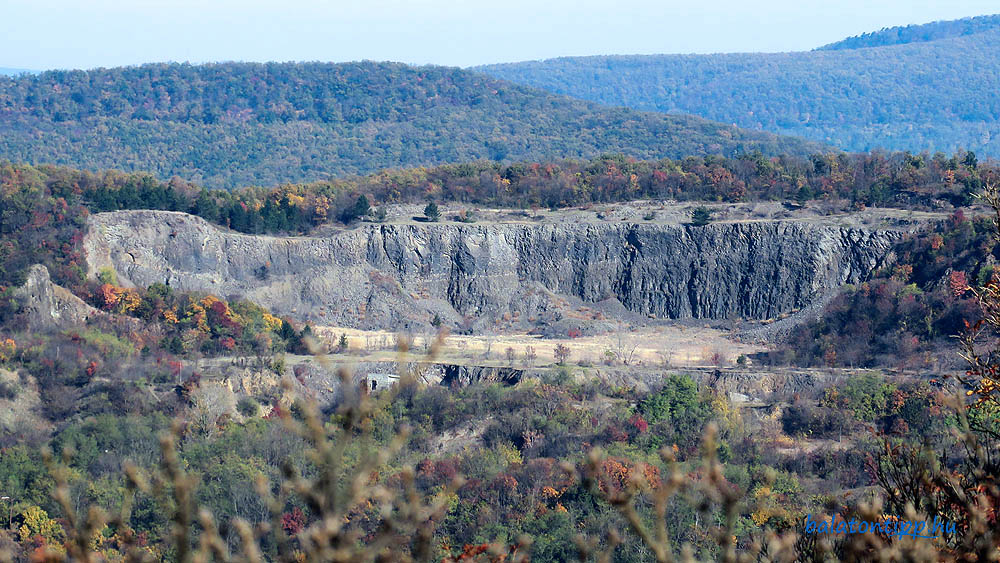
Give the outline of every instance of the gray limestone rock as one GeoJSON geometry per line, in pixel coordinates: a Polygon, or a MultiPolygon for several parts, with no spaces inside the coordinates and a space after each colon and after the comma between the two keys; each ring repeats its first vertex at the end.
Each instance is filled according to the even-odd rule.
{"type": "Polygon", "coordinates": [[[161,281],[178,290],[204,291],[227,297],[243,296],[283,314],[323,324],[362,328],[400,329],[426,326],[435,313],[452,326],[467,325],[486,330],[503,317],[533,319],[572,304],[616,301],[630,311],[649,317],[677,319],[772,318],[803,307],[841,284],[862,282],[892,256],[891,247],[901,233],[791,221],[727,222],[700,227],[649,223],[465,224],[365,224],[322,237],[251,236],[230,232],[188,214],[157,211],[125,211],[92,215],[85,244],[91,275],[106,267],[115,269],[122,283],[144,286],[161,281]]]}

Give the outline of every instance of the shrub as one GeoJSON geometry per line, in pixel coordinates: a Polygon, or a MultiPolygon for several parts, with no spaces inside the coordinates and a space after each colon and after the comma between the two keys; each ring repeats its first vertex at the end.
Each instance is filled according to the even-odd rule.
{"type": "Polygon", "coordinates": [[[424,209],[424,214],[427,219],[433,222],[439,221],[440,216],[440,212],[438,207],[436,203],[430,201],[424,209]]]}
{"type": "Polygon", "coordinates": [[[239,414],[246,418],[253,418],[259,415],[260,409],[258,404],[252,397],[242,397],[237,404],[237,410],[239,414]]]}
{"type": "Polygon", "coordinates": [[[566,366],[560,365],[555,369],[546,377],[545,382],[553,385],[564,386],[573,381],[573,375],[571,370],[566,366]]]}
{"type": "Polygon", "coordinates": [[[17,397],[19,390],[18,386],[14,382],[0,380],[0,399],[13,400],[17,397]]]}

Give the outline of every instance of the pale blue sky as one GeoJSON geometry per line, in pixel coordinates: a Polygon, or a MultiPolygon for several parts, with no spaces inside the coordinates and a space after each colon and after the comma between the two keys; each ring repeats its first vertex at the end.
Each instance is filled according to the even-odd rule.
{"type": "Polygon", "coordinates": [[[574,55],[806,50],[844,37],[884,27],[1000,12],[998,0],[700,0],[515,0],[493,1],[419,0],[313,1],[297,0],[0,0],[0,67],[39,69],[113,66],[163,61],[276,60],[348,61],[366,59],[464,66],[574,55]]]}

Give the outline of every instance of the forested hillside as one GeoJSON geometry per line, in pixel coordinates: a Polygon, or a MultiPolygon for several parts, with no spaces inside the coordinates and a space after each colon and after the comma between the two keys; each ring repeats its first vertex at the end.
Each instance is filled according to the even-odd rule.
{"type": "Polygon", "coordinates": [[[612,150],[647,158],[717,153],[729,156],[748,151],[807,153],[819,145],[736,128],[688,116],[667,116],[609,108],[525,88],[459,69],[366,62],[345,64],[159,64],[87,71],[51,71],[36,75],[0,79],[0,157],[36,163],[57,163],[92,169],[150,170],[163,179],[175,174],[208,186],[219,187],[322,179],[334,175],[369,172],[388,167],[435,164],[488,158],[498,160],[543,159],[592,156],[612,150]]]}
{"type": "Polygon", "coordinates": [[[817,50],[836,50],[862,48],[932,41],[946,38],[970,35],[995,29],[1000,26],[1000,15],[989,15],[946,21],[940,21],[919,25],[895,26],[855,36],[817,48],[817,50]]]}
{"type": "MultiPolygon", "coordinates": [[[[654,111],[687,113],[744,127],[809,138],[849,150],[873,149],[950,151],[964,148],[991,155],[1000,155],[1000,60],[995,56],[1000,45],[1000,32],[992,18],[964,24],[988,29],[976,34],[916,42],[921,30],[899,32],[901,44],[864,49],[823,50],[791,53],[748,53],[697,55],[610,56],[569,58],[488,66],[477,69],[492,76],[604,104],[654,111]]],[[[942,22],[940,31],[929,31],[930,38],[954,33],[942,22]]],[[[870,41],[890,41],[885,36],[870,41]]]]}

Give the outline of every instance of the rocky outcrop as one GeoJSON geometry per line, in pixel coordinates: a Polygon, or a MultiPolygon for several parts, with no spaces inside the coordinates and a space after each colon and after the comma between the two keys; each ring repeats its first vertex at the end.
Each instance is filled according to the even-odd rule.
{"type": "Polygon", "coordinates": [[[92,215],[85,244],[91,273],[112,267],[122,282],[143,286],[160,281],[180,290],[206,291],[228,297],[244,296],[281,313],[326,324],[365,328],[403,328],[409,325],[425,325],[436,313],[454,325],[471,318],[483,328],[502,318],[527,319],[573,304],[616,300],[633,313],[662,318],[771,318],[807,305],[813,298],[843,284],[863,281],[888,258],[899,233],[789,221],[716,223],[703,227],[645,223],[461,224],[367,224],[321,237],[249,236],[226,231],[188,214],[152,211],[127,211],[92,215]]]}
{"type": "Polygon", "coordinates": [[[64,288],[52,283],[47,268],[42,265],[34,265],[29,270],[24,285],[14,291],[14,297],[18,304],[20,316],[25,320],[28,330],[34,332],[42,332],[82,326],[92,314],[102,314],[64,288]]]}
{"type": "Polygon", "coordinates": [[[507,367],[479,366],[441,364],[442,374],[441,383],[448,386],[465,386],[477,384],[484,384],[499,383],[507,385],[516,385],[524,377],[524,370],[507,367]]]}

